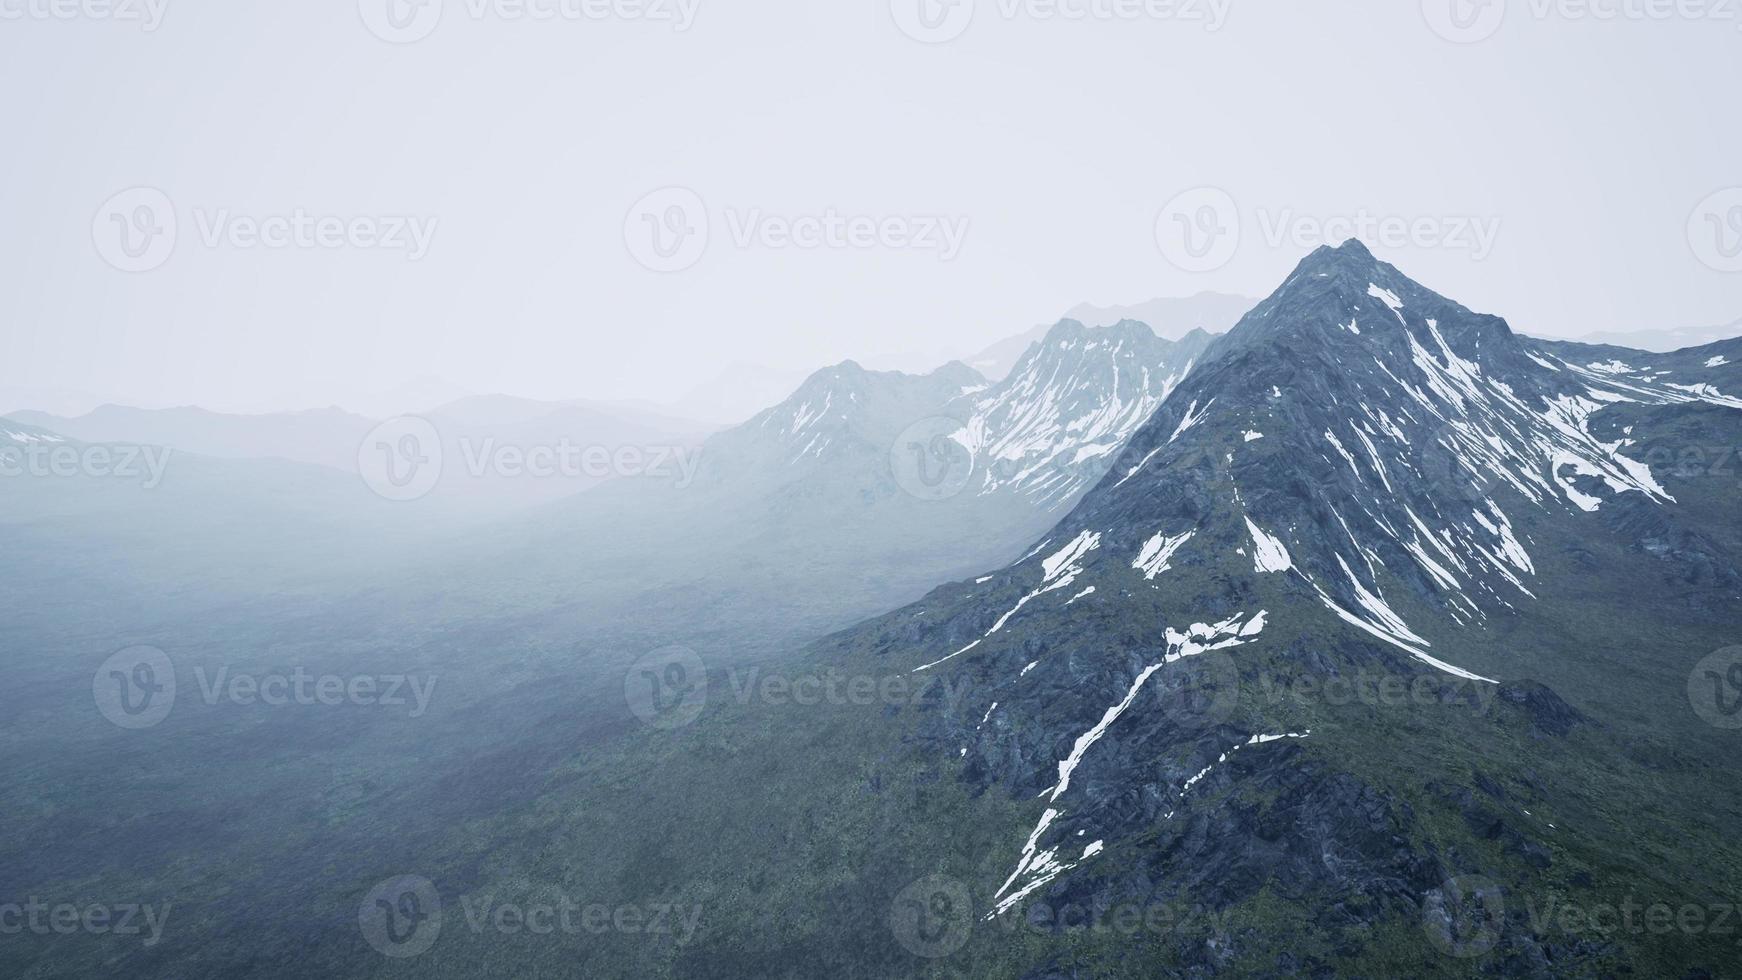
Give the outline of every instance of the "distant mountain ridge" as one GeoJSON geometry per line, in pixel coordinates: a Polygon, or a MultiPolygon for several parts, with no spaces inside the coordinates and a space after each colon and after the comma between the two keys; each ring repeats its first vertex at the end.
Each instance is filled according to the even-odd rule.
{"type": "MultiPolygon", "coordinates": [[[[601,481],[599,477],[571,473],[549,478],[511,478],[489,471],[474,474],[478,459],[499,449],[523,453],[541,450],[601,448],[614,453],[619,447],[677,449],[694,448],[714,427],[635,407],[580,400],[549,402],[498,395],[478,395],[441,405],[415,416],[430,422],[442,444],[442,482],[432,491],[482,513],[503,513],[576,493],[601,481]]],[[[233,415],[192,407],[152,409],[107,405],[74,419],[26,410],[5,417],[39,426],[87,442],[162,446],[193,455],[230,460],[283,460],[328,468],[360,480],[359,459],[366,440],[381,422],[335,408],[256,415],[233,415]]]]}
{"type": "Polygon", "coordinates": [[[1540,338],[1555,342],[1571,342],[1597,346],[1613,346],[1655,353],[1670,353],[1680,350],[1701,347],[1726,340],[1742,337],[1742,318],[1727,324],[1705,327],[1688,327],[1599,332],[1572,338],[1540,338]]]}
{"type": "MultiPolygon", "coordinates": [[[[1089,304],[1079,304],[1064,315],[1063,320],[1077,322],[1091,328],[1115,326],[1127,321],[1145,324],[1157,337],[1177,342],[1196,331],[1213,334],[1226,333],[1256,301],[1249,298],[1203,291],[1191,297],[1175,298],[1162,297],[1134,305],[1100,307],[1089,304]]],[[[963,361],[993,380],[1003,379],[1034,344],[1042,340],[1053,326],[1044,324],[992,345],[963,361]]]]}

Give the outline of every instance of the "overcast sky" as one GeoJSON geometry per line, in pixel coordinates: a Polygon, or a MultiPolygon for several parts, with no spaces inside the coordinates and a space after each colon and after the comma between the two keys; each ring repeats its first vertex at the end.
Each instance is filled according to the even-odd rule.
{"type": "Polygon", "coordinates": [[[1539,335],[1710,324],[1742,318],[1742,193],[1712,195],[1742,185],[1742,31],[1726,5],[1701,18],[1598,17],[1532,0],[1454,11],[1451,0],[1376,2],[1058,0],[1085,18],[1050,17],[1046,0],[695,0],[436,0],[420,10],[401,0],[85,0],[0,0],[0,72],[5,178],[0,184],[0,387],[87,391],[104,400],[248,410],[320,404],[430,376],[470,389],[540,397],[669,398],[738,362],[801,370],[849,358],[915,365],[974,350],[1087,301],[1111,305],[1209,289],[1263,296],[1317,240],[1359,232],[1358,216],[1404,222],[1410,241],[1373,241],[1376,251],[1431,287],[1539,335]]]}

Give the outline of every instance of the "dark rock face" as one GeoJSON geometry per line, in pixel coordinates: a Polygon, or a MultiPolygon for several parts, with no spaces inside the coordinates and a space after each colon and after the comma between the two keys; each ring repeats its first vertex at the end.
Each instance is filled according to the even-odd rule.
{"type": "Polygon", "coordinates": [[[1563,737],[1569,734],[1575,725],[1587,722],[1586,718],[1546,686],[1531,683],[1503,684],[1499,692],[1501,698],[1522,708],[1528,715],[1532,724],[1541,731],[1551,735],[1563,737]]]}

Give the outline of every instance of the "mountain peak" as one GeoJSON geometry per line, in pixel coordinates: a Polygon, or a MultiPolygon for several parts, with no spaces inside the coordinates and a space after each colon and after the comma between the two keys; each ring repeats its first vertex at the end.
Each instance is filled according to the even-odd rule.
{"type": "Polygon", "coordinates": [[[982,374],[960,360],[952,360],[931,372],[928,376],[964,389],[986,386],[989,382],[982,374]]]}
{"type": "Polygon", "coordinates": [[[1339,246],[1322,246],[1307,256],[1275,292],[1251,311],[1226,337],[1218,349],[1224,354],[1280,342],[1302,353],[1346,352],[1352,347],[1387,350],[1409,358],[1411,339],[1428,349],[1436,349],[1442,340],[1463,357],[1473,356],[1477,348],[1513,347],[1513,333],[1501,318],[1477,314],[1413,280],[1396,267],[1375,257],[1363,243],[1353,238],[1339,246]]]}
{"type": "Polygon", "coordinates": [[[1133,338],[1143,341],[1153,341],[1158,337],[1150,326],[1140,321],[1128,318],[1103,326],[1090,326],[1075,318],[1066,318],[1061,320],[1048,331],[1042,343],[1071,342],[1084,339],[1107,340],[1117,340],[1133,338]]]}
{"type": "Polygon", "coordinates": [[[1395,269],[1377,259],[1364,243],[1357,239],[1350,239],[1341,245],[1336,246],[1328,245],[1321,246],[1306,256],[1297,267],[1290,281],[1306,276],[1325,278],[1342,274],[1354,277],[1365,276],[1378,277],[1388,270],[1395,273],[1395,269]]]}
{"type": "Polygon", "coordinates": [[[1363,258],[1368,261],[1377,261],[1370,250],[1359,238],[1350,238],[1341,245],[1337,246],[1324,245],[1317,251],[1329,251],[1345,257],[1363,258]]]}

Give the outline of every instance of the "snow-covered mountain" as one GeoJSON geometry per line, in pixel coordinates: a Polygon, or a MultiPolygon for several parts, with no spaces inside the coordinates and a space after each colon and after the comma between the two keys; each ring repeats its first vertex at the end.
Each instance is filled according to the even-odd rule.
{"type": "MultiPolygon", "coordinates": [[[[1731,447],[1742,434],[1742,339],[1663,356],[1520,339],[1500,318],[1475,313],[1422,287],[1354,242],[1316,252],[1223,338],[1116,455],[1110,473],[1018,562],[932,596],[839,639],[834,648],[950,680],[968,693],[921,726],[941,757],[959,761],[962,780],[1001,792],[1033,814],[1025,836],[1013,839],[979,909],[986,920],[1014,914],[1026,903],[1207,902],[1216,908],[1251,899],[1263,888],[1342,896],[1367,924],[1450,899],[1431,888],[1471,869],[1470,855],[1446,854],[1408,809],[1455,804],[1421,799],[1408,740],[1446,738],[1426,709],[1372,735],[1339,702],[1258,699],[1254,687],[1377,673],[1433,692],[1423,704],[1499,704],[1453,743],[1429,750],[1446,762],[1470,752],[1504,780],[1523,780],[1541,808],[1570,821],[1578,779],[1548,785],[1513,758],[1508,727],[1562,739],[1582,715],[1543,681],[1601,700],[1611,689],[1589,687],[1593,665],[1615,657],[1681,696],[1686,643],[1716,643],[1733,630],[1742,596],[1742,546],[1729,481],[1653,468],[1654,453],[1686,444],[1691,431],[1731,447]]],[[[1555,847],[1596,849],[1610,829],[1579,820],[1561,831],[1514,812],[1492,831],[1528,866],[1555,847]]]]}
{"type": "Polygon", "coordinates": [[[1160,339],[1147,325],[1127,320],[1099,330],[1067,319],[1032,346],[1007,377],[984,391],[968,391],[945,410],[964,419],[964,428],[951,435],[979,461],[975,493],[1018,492],[1049,505],[1073,500],[1103,475],[1111,458],[1192,370],[1214,338],[1196,330],[1175,341],[1160,339]]]}
{"type": "Polygon", "coordinates": [[[1060,513],[1104,475],[1114,455],[1194,367],[1214,338],[1199,330],[1176,342],[1160,339],[1144,324],[1129,321],[1097,329],[1066,319],[1032,345],[1010,374],[994,384],[958,361],[925,376],[866,371],[851,361],[816,373],[788,399],[707,445],[711,466],[739,464],[746,458],[839,468],[855,454],[872,469],[885,469],[888,456],[899,469],[909,452],[933,447],[902,444],[903,439],[943,437],[953,444],[945,461],[972,470],[954,476],[968,498],[1005,496],[1021,499],[1039,511],[1060,513]]]}

